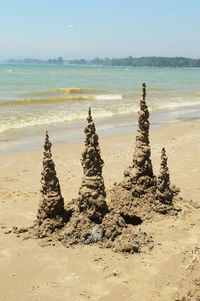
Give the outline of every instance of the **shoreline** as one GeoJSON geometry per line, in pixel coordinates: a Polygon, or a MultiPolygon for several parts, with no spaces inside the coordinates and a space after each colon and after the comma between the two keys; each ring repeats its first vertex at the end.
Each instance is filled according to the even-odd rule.
{"type": "MultiPolygon", "coordinates": [[[[31,130],[26,133],[16,135],[16,137],[0,140],[0,157],[38,149],[42,148],[45,130],[38,129],[33,132],[31,130]]],[[[196,120],[200,120],[200,105],[192,105],[173,109],[150,111],[150,130],[158,129],[164,125],[172,122],[176,122],[196,120]]],[[[100,138],[124,134],[133,133],[137,132],[137,114],[129,115],[115,116],[104,119],[94,119],[97,131],[100,138]]],[[[83,131],[86,121],[80,121],[63,125],[55,126],[49,126],[45,129],[49,130],[50,138],[54,146],[65,144],[71,144],[76,142],[80,142],[84,140],[84,131],[83,131]]]]}

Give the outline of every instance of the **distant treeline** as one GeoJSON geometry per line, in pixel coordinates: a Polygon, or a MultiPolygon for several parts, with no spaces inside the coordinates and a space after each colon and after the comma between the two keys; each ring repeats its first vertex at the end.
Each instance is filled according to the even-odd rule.
{"type": "Polygon", "coordinates": [[[39,60],[41,59],[28,59],[30,58],[24,59],[14,59],[12,58],[7,61],[7,63],[11,63],[16,64],[14,63],[21,64],[57,64],[61,65],[64,64],[64,61],[62,57],[58,57],[57,59],[39,60]]]}
{"type": "Polygon", "coordinates": [[[102,58],[96,57],[91,60],[80,59],[70,60],[65,60],[65,62],[61,56],[56,59],[47,59],[49,60],[33,59],[28,58],[26,59],[14,59],[12,58],[7,61],[7,63],[26,64],[57,64],[62,65],[65,63],[69,64],[82,65],[92,65],[115,66],[126,66],[139,67],[137,66],[146,67],[200,67],[200,59],[196,59],[181,57],[145,57],[135,58],[131,56],[124,58],[102,58]]]}
{"type": "Polygon", "coordinates": [[[200,67],[200,59],[196,59],[181,57],[145,57],[135,58],[131,56],[124,58],[103,58],[95,57],[94,59],[90,60],[81,59],[71,60],[68,61],[69,64],[84,65],[95,65],[114,66],[129,66],[136,67],[140,66],[145,67],[200,67]]]}

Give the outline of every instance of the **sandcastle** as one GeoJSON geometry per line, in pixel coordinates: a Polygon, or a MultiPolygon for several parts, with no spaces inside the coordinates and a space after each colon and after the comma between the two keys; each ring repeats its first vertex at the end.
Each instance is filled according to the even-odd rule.
{"type": "MultiPolygon", "coordinates": [[[[49,140],[48,132],[46,132],[44,147],[43,169],[41,182],[42,186],[41,192],[42,196],[39,206],[37,217],[32,227],[27,230],[35,237],[42,238],[47,237],[48,241],[58,241],[67,246],[78,244],[97,244],[103,247],[111,248],[116,251],[129,253],[140,252],[141,249],[151,249],[153,245],[152,237],[143,232],[140,225],[145,221],[151,220],[155,214],[177,214],[172,201],[179,190],[170,186],[170,179],[165,148],[162,148],[160,173],[157,178],[154,174],[151,159],[151,152],[149,138],[149,112],[146,103],[146,86],[143,82],[143,91],[140,106],[135,148],[132,164],[124,171],[124,179],[119,184],[115,184],[110,193],[111,197],[110,202],[108,207],[106,200],[106,195],[102,170],[104,163],[101,157],[98,137],[90,108],[88,112],[87,123],[84,130],[86,136],[84,144],[85,148],[82,154],[81,162],[83,169],[83,176],[78,197],[67,203],[65,207],[54,165],[51,152],[51,144],[49,140]]],[[[15,229],[15,232],[19,233],[26,232],[15,229]]]]}

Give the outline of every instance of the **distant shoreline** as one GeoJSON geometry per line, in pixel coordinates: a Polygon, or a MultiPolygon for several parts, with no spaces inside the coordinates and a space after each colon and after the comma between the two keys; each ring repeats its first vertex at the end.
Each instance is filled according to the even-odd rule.
{"type": "Polygon", "coordinates": [[[49,59],[45,60],[29,58],[23,59],[15,59],[13,58],[8,60],[2,61],[2,63],[13,64],[37,64],[58,65],[93,66],[105,66],[128,67],[154,67],[158,68],[159,67],[164,68],[162,67],[181,68],[200,68],[200,58],[196,59],[183,57],[141,57],[135,58],[130,56],[123,58],[102,58],[96,57],[90,60],[84,59],[83,58],[79,59],[69,60],[71,59],[64,59],[61,57],[54,59],[49,59]]]}
{"type": "Polygon", "coordinates": [[[183,57],[154,57],[156,56],[150,57],[141,57],[135,58],[131,56],[123,58],[102,58],[96,57],[91,60],[79,59],[72,60],[68,60],[68,63],[72,64],[81,65],[86,65],[84,64],[91,65],[114,66],[135,67],[189,67],[200,67],[200,59],[195,59],[183,57]]]}
{"type": "Polygon", "coordinates": [[[46,63],[9,63],[4,61],[0,61],[0,65],[14,65],[21,66],[25,65],[30,66],[60,66],[85,67],[105,67],[126,68],[137,68],[146,69],[144,68],[151,69],[161,68],[172,69],[200,69],[200,67],[175,67],[167,66],[163,67],[149,66],[130,66],[122,65],[118,66],[106,65],[100,65],[82,64],[73,64],[65,63],[61,65],[60,64],[46,63]]]}

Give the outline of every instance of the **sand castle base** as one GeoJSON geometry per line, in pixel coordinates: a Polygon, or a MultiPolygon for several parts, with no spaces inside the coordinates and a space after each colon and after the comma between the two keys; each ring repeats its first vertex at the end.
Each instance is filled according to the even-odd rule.
{"type": "Polygon", "coordinates": [[[97,224],[92,221],[83,213],[76,211],[74,211],[69,221],[65,227],[60,231],[59,235],[58,240],[66,246],[70,246],[79,244],[90,245],[96,244],[97,245],[106,248],[110,248],[117,252],[126,252],[131,253],[140,252],[146,250],[151,250],[153,247],[153,242],[152,237],[148,237],[147,234],[141,231],[140,227],[136,227],[130,223],[130,224],[119,214],[113,211],[107,213],[100,224],[97,224]]]}
{"type": "Polygon", "coordinates": [[[129,217],[123,217],[118,213],[111,211],[107,213],[100,224],[97,224],[89,219],[84,213],[79,211],[73,207],[70,211],[69,209],[70,205],[68,205],[68,210],[65,216],[68,220],[68,222],[60,217],[52,219],[46,219],[40,222],[42,224],[36,223],[31,228],[20,228],[14,227],[12,232],[23,236],[24,239],[29,239],[33,238],[42,239],[43,244],[51,245],[62,244],[67,247],[78,245],[96,245],[103,248],[109,248],[116,252],[123,252],[132,254],[147,251],[151,251],[154,245],[152,237],[147,235],[146,233],[141,230],[140,223],[136,226],[137,222],[129,217]]]}

